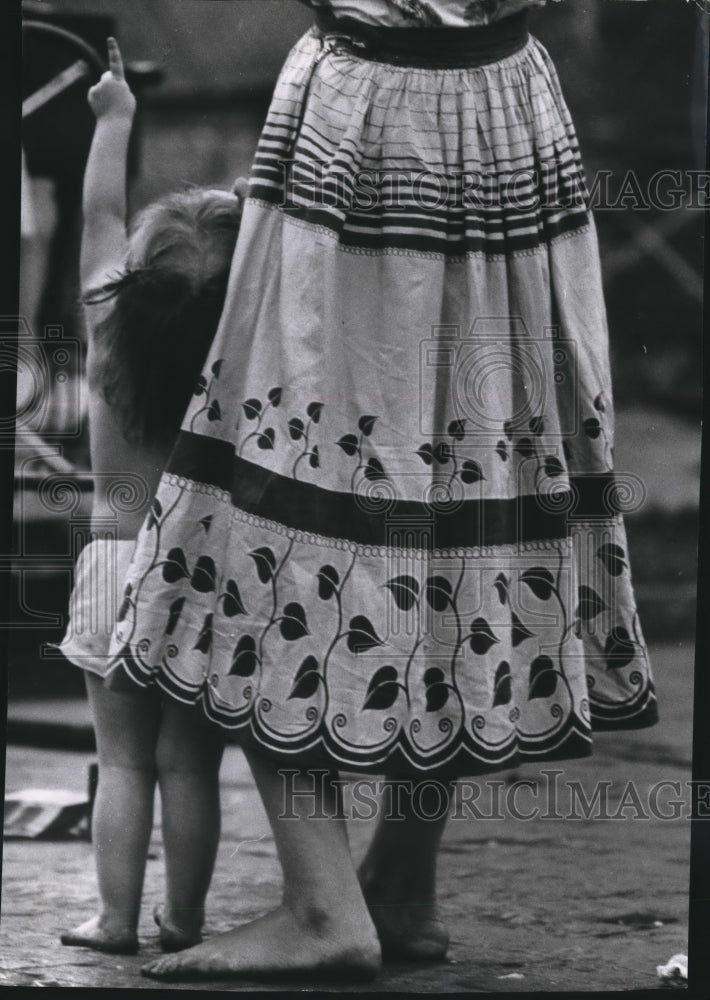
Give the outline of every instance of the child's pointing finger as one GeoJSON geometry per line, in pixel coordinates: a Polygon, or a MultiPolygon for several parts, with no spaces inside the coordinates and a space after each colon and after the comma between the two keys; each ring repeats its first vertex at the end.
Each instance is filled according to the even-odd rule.
{"type": "Polygon", "coordinates": [[[112,76],[116,79],[121,80],[125,79],[123,62],[120,50],[117,42],[115,38],[109,37],[107,41],[108,47],[109,68],[112,76]]]}

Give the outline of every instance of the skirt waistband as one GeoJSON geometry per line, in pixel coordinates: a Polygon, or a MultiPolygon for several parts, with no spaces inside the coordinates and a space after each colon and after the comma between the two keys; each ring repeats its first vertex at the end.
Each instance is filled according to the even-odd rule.
{"type": "Polygon", "coordinates": [[[366,24],[352,18],[336,18],[329,10],[319,9],[316,13],[316,25],[322,37],[334,37],[354,54],[367,60],[414,68],[435,69],[474,68],[496,62],[521,50],[528,41],[528,16],[526,10],[491,24],[469,28],[439,28],[428,30],[420,28],[380,28],[366,24]]]}

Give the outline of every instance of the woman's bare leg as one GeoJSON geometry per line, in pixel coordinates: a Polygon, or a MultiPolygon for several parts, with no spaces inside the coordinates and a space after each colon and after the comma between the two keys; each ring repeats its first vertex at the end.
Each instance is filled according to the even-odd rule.
{"type": "Polygon", "coordinates": [[[436,871],[438,850],[448,817],[452,790],[450,784],[423,780],[419,783],[391,783],[380,801],[380,819],[372,841],[359,870],[361,886],[378,933],[384,959],[424,961],[436,961],[445,957],[450,937],[438,913],[436,902],[436,871]],[[413,794],[406,793],[408,788],[413,789],[413,794]]]}
{"type": "Polygon", "coordinates": [[[159,720],[159,701],[142,690],[135,693],[114,692],[106,688],[101,677],[87,672],[86,681],[95,726],[99,765],[99,778],[92,819],[92,831],[101,912],[61,937],[62,944],[116,953],[132,953],[138,949],[137,931],[147,852],[152,830],[155,781],[155,749],[159,720]]]}
{"type": "Polygon", "coordinates": [[[166,887],[164,906],[156,911],[155,918],[160,927],[161,945],[164,951],[176,951],[200,943],[204,917],[204,904],[214,868],[220,833],[219,769],[224,744],[220,729],[206,721],[199,710],[166,698],[163,707],[156,756],[161,797],[163,843],[165,855],[166,887]]]}
{"type": "Polygon", "coordinates": [[[283,902],[277,910],[188,950],[159,960],[144,968],[143,973],[154,978],[176,980],[270,977],[299,974],[310,977],[372,978],[380,967],[380,950],[374,926],[368,912],[353,865],[337,787],[331,784],[334,773],[300,771],[291,783],[285,782],[275,763],[261,753],[248,750],[247,755],[272,828],[284,876],[283,902]],[[296,794],[285,796],[285,789],[289,788],[296,794]]]}

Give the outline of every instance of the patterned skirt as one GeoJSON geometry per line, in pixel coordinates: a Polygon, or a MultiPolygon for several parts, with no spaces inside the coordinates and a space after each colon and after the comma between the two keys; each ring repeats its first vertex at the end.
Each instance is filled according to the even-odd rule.
{"type": "Polygon", "coordinates": [[[622,515],[638,502],[641,483],[613,476],[613,416],[605,313],[595,231],[587,207],[577,141],[549,56],[533,37],[512,55],[476,68],[420,69],[371,61],[312,31],[296,45],[281,74],[257,152],[221,324],[131,564],[113,641],[113,685],[154,683],[181,702],[198,704],[212,721],[293,766],[330,766],[370,773],[476,775],[528,760],[570,759],[591,752],[591,729],[647,727],[657,721],[653,683],[633,597],[622,515]]]}

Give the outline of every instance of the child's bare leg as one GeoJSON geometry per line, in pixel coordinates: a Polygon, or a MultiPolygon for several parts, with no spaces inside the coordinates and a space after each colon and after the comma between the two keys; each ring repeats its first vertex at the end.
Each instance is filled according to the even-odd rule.
{"type": "Polygon", "coordinates": [[[138,949],[137,929],[147,852],[152,829],[155,776],[154,758],[159,716],[159,704],[153,696],[141,691],[134,693],[115,692],[106,688],[101,677],[86,673],[86,683],[95,726],[99,765],[99,779],[92,820],[92,835],[101,908],[99,914],[61,936],[62,944],[87,947],[106,952],[131,953],[138,949]]]}
{"type": "Polygon", "coordinates": [[[375,929],[364,901],[351,858],[344,821],[340,815],[339,790],[329,782],[336,775],[300,771],[290,786],[297,795],[284,795],[286,786],[276,763],[254,751],[246,752],[272,828],[284,876],[283,902],[278,909],[258,919],[173,956],[162,958],[142,969],[150,977],[174,980],[270,977],[288,975],[371,978],[379,968],[380,950],[375,929]],[[283,818],[286,808],[294,818],[283,818]]]}
{"type": "Polygon", "coordinates": [[[217,727],[207,722],[197,709],[166,699],[164,703],[156,754],[162,809],[162,827],[166,874],[166,892],[164,906],[156,911],[155,918],[160,927],[161,945],[164,951],[178,951],[202,941],[201,931],[204,920],[204,904],[214,868],[220,833],[219,769],[223,748],[223,738],[217,727]]]}
{"type": "Polygon", "coordinates": [[[396,960],[435,961],[445,957],[450,937],[438,913],[436,902],[436,867],[438,850],[449,812],[451,787],[448,783],[421,781],[417,787],[417,779],[410,783],[392,782],[383,794],[379,823],[370,846],[359,870],[360,883],[381,943],[383,958],[396,960]]]}

